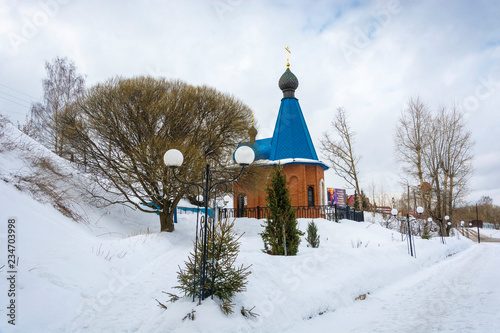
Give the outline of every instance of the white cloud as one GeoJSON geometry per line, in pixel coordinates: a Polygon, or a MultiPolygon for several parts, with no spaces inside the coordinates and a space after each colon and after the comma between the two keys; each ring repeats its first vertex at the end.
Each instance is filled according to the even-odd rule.
{"type": "MultiPolygon", "coordinates": [[[[177,78],[193,84],[207,84],[234,95],[253,109],[259,126],[259,137],[271,137],[282,95],[276,83],[285,69],[286,57],[284,47],[289,45],[292,51],[290,57],[291,69],[301,81],[297,93],[314,142],[319,154],[319,140],[329,125],[336,107],[345,107],[350,116],[353,129],[357,132],[357,148],[363,157],[360,165],[363,181],[367,186],[373,180],[385,179],[388,192],[399,190],[397,170],[394,160],[392,138],[397,118],[408,97],[419,95],[433,108],[456,102],[467,107],[469,125],[476,141],[476,173],[471,184],[474,194],[500,187],[493,174],[482,167],[486,153],[498,156],[500,86],[484,85],[489,81],[500,82],[500,27],[498,21],[500,6],[493,2],[446,1],[390,2],[314,1],[241,1],[235,0],[205,1],[84,1],[43,0],[27,2],[4,2],[0,8],[0,83],[34,96],[41,96],[41,80],[44,76],[44,61],[61,55],[73,59],[90,84],[115,76],[151,75],[177,78]],[[23,35],[25,20],[33,21],[34,15],[40,16],[35,30],[13,51],[9,34],[23,35]],[[41,4],[52,4],[53,11],[44,10],[41,4]],[[48,18],[47,22],[41,20],[44,12],[48,18]]],[[[28,109],[1,98],[0,112],[5,113],[15,120],[23,120],[28,109]]],[[[344,183],[329,173],[327,187],[341,187],[344,183]]],[[[488,168],[500,168],[498,158],[488,168]]],[[[500,203],[500,194],[493,196],[495,203],[500,203]]]]}

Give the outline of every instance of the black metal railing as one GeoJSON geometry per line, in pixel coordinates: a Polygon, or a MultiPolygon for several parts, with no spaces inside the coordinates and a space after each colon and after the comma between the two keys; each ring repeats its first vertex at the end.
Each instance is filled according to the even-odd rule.
{"type": "MultiPolygon", "coordinates": [[[[296,218],[324,218],[331,221],[338,221],[342,219],[348,219],[360,222],[364,222],[364,215],[362,211],[356,211],[350,207],[341,207],[325,205],[320,206],[298,206],[292,207],[296,213],[296,218]]],[[[266,207],[258,207],[232,208],[219,208],[219,215],[223,218],[247,217],[250,218],[262,219],[267,218],[270,210],[266,207]]]]}

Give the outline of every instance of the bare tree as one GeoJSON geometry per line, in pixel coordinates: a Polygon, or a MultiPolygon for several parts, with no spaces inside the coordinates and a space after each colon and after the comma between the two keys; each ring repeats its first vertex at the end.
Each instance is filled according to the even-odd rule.
{"type": "Polygon", "coordinates": [[[445,147],[445,125],[444,123],[445,119],[439,116],[434,118],[429,114],[427,129],[429,138],[428,144],[422,154],[423,166],[423,179],[426,179],[430,188],[423,197],[425,204],[425,208],[428,214],[436,218],[440,218],[444,216],[442,210],[443,198],[442,194],[443,176],[441,172],[442,158],[445,147]]]}
{"type": "Polygon", "coordinates": [[[398,159],[403,165],[405,174],[419,182],[420,196],[428,215],[440,220],[442,229],[446,230],[443,219],[445,215],[452,216],[455,206],[467,192],[467,186],[472,170],[472,150],[473,144],[470,131],[466,129],[463,116],[456,107],[448,108],[442,106],[434,116],[429,112],[427,107],[420,99],[409,99],[408,107],[404,110],[396,131],[395,138],[396,151],[398,155],[398,159]]]}
{"type": "Polygon", "coordinates": [[[424,190],[424,152],[428,147],[431,139],[429,134],[430,118],[430,113],[426,104],[423,103],[419,97],[408,99],[407,107],[402,112],[396,129],[395,138],[395,147],[397,159],[403,166],[403,171],[411,177],[417,180],[420,186],[420,195],[422,200],[426,206],[426,210],[430,210],[430,199],[426,197],[424,190]]]}
{"type": "Polygon", "coordinates": [[[77,104],[78,111],[77,118],[70,118],[71,135],[69,139],[78,153],[78,158],[86,157],[86,163],[90,171],[96,175],[95,180],[107,193],[100,198],[110,203],[120,203],[130,205],[142,211],[152,213],[151,207],[159,215],[161,231],[174,231],[173,215],[178,202],[188,189],[174,180],[171,172],[163,163],[163,155],[168,149],[175,148],[181,150],[184,155],[184,162],[179,171],[188,181],[197,182],[201,177],[201,170],[209,162],[215,169],[226,166],[231,155],[239,142],[246,138],[251,119],[251,110],[237,99],[205,86],[197,87],[178,81],[171,81],[149,77],[137,77],[132,79],[116,78],[89,88],[77,104]]]}
{"type": "Polygon", "coordinates": [[[358,162],[362,158],[354,153],[354,141],[356,134],[349,125],[345,111],[343,108],[338,108],[332,123],[334,137],[326,131],[323,135],[323,140],[321,140],[321,150],[330,163],[333,170],[339,177],[343,178],[350,187],[355,189],[358,194],[358,199],[361,192],[359,186],[358,162]]]}
{"type": "Polygon", "coordinates": [[[62,118],[68,113],[75,111],[70,107],[84,91],[85,80],[83,75],[77,73],[75,63],[66,57],[62,59],[58,57],[51,62],[46,61],[45,66],[47,77],[42,80],[42,84],[44,92],[43,103],[37,103],[33,104],[31,109],[32,131],[37,132],[37,139],[60,156],[64,154],[65,147],[64,136],[65,126],[63,126],[62,118]]]}
{"type": "Polygon", "coordinates": [[[440,167],[443,174],[443,203],[442,214],[452,216],[454,207],[454,202],[467,193],[464,190],[472,173],[472,161],[473,157],[472,152],[473,144],[471,132],[467,130],[464,121],[463,114],[459,112],[455,105],[448,111],[441,109],[437,117],[444,119],[440,122],[444,124],[443,137],[444,147],[440,167]]]}

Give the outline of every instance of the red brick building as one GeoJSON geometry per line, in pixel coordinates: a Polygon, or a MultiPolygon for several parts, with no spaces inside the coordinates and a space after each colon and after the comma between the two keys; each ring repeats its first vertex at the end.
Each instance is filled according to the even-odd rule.
{"type": "MultiPolygon", "coordinates": [[[[298,86],[298,80],[288,67],[279,80],[279,87],[283,92],[283,96],[278,114],[277,120],[272,138],[256,140],[252,147],[256,155],[256,163],[271,171],[274,166],[281,164],[286,177],[291,196],[292,206],[303,206],[308,207],[326,205],[324,171],[329,168],[322,162],[318,158],[309,133],[304,117],[297,98],[295,98],[295,91],[298,86]]],[[[236,183],[234,189],[234,207],[241,211],[246,208],[266,207],[266,195],[265,191],[267,184],[263,184],[256,190],[250,191],[244,189],[236,183]]]]}

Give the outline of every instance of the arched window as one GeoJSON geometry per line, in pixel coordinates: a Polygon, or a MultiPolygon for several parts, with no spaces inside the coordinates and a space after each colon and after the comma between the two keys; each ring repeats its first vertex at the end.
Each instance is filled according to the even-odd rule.
{"type": "Polygon", "coordinates": [[[309,186],[307,190],[308,200],[308,206],[314,206],[314,188],[313,186],[309,186]]]}
{"type": "Polygon", "coordinates": [[[292,176],[289,181],[288,184],[289,189],[290,193],[291,201],[292,206],[300,206],[304,204],[305,203],[300,202],[299,199],[299,190],[298,179],[296,176],[292,176]]]}
{"type": "Polygon", "coordinates": [[[320,179],[319,188],[319,196],[320,200],[319,201],[319,205],[326,205],[325,198],[325,192],[324,179],[320,179]]]}

